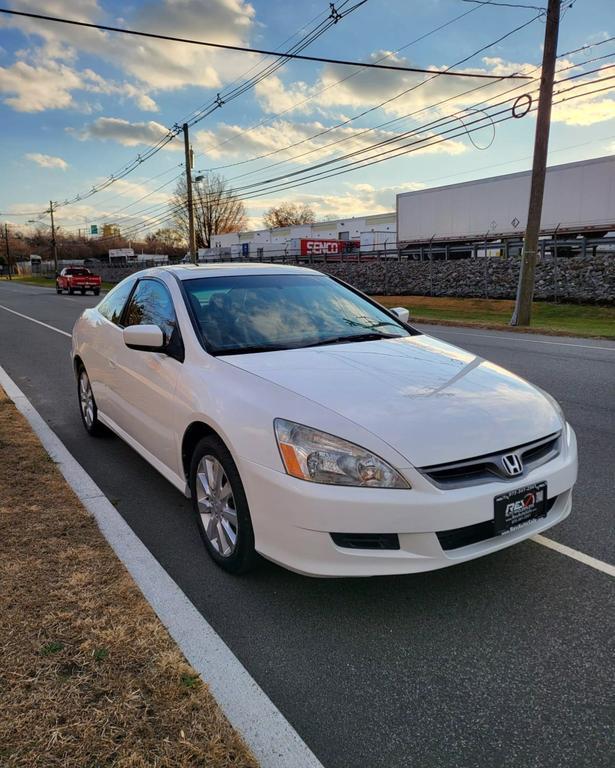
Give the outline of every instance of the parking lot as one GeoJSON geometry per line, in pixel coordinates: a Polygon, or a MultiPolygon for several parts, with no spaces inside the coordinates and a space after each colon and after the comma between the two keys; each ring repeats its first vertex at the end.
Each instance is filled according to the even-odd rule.
{"type": "MultiPolygon", "coordinates": [[[[532,541],[454,568],[420,575],[362,580],[316,580],[298,576],[266,562],[246,578],[232,578],[216,568],[202,547],[188,501],[117,437],[91,440],[81,426],[69,356],[71,327],[83,308],[99,301],[91,296],[56,296],[52,289],[2,282],[0,286],[0,363],[171,576],[203,614],[327,768],[418,766],[611,766],[614,716],[612,675],[613,643],[613,578],[599,570],[532,541]]],[[[613,518],[615,419],[615,342],[434,326],[424,330],[509,368],[549,391],[559,400],[579,439],[580,473],[572,516],[547,534],[550,539],[611,565],[615,560],[615,528],[613,518]]]]}

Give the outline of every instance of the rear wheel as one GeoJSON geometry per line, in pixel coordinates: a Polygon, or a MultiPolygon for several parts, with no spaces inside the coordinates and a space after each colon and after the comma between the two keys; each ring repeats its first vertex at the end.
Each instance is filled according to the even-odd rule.
{"type": "Polygon", "coordinates": [[[86,431],[92,436],[98,436],[104,433],[105,429],[98,419],[96,404],[88,375],[84,367],[81,365],[78,375],[78,393],[80,413],[86,431]]]}
{"type": "Polygon", "coordinates": [[[82,296],[85,295],[85,289],[81,289],[80,292],[82,296]]]}
{"type": "Polygon", "coordinates": [[[100,290],[98,289],[94,289],[93,291],[93,295],[96,296],[98,296],[100,292],[100,290]]]}
{"type": "Polygon", "coordinates": [[[74,289],[71,287],[69,287],[68,290],[69,295],[74,295],[74,289]]]}
{"type": "Polygon", "coordinates": [[[210,435],[199,442],[193,454],[190,471],[190,486],[193,506],[201,536],[212,559],[227,572],[238,574],[246,572],[258,561],[254,546],[254,535],[246,496],[237,468],[228,450],[222,441],[216,437],[210,435]]]}

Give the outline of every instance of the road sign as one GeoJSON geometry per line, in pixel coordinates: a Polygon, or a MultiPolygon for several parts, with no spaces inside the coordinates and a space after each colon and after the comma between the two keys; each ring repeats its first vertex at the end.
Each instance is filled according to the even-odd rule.
{"type": "Polygon", "coordinates": [[[90,234],[93,235],[98,235],[98,225],[93,224],[93,225],[90,226],[90,234]]]}

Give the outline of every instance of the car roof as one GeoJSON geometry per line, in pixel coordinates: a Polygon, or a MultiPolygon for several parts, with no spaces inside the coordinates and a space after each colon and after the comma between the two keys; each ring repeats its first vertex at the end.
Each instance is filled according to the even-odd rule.
{"type": "Polygon", "coordinates": [[[239,275],[255,275],[306,274],[321,274],[315,270],[304,267],[277,264],[229,263],[202,264],[191,264],[173,265],[157,267],[146,270],[139,274],[151,273],[150,274],[172,273],[181,280],[188,280],[200,277],[215,277],[239,275]]]}

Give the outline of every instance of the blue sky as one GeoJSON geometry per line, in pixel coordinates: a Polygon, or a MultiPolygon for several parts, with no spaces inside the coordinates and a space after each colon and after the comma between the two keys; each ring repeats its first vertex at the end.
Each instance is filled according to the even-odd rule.
{"type": "MultiPolygon", "coordinates": [[[[16,213],[41,210],[50,198],[60,202],[92,188],[156,142],[167,129],[213,98],[254,66],[263,67],[262,57],[147,40],[47,23],[4,17],[0,21],[0,158],[3,170],[0,197],[1,218],[17,224],[27,219],[16,213]]],[[[438,77],[426,84],[424,76],[368,71],[308,62],[290,62],[248,92],[212,113],[192,128],[196,169],[219,168],[235,187],[296,170],[383,139],[395,142],[395,135],[463,110],[466,124],[481,117],[471,106],[485,99],[502,100],[501,92],[518,85],[520,95],[537,84],[496,83],[475,94],[463,93],[488,81],[438,77]],[[314,139],[309,138],[344,120],[346,125],[314,139]],[[389,104],[356,117],[389,98],[389,104]]],[[[257,226],[265,208],[287,199],[310,202],[320,219],[393,210],[396,192],[524,169],[531,163],[534,117],[519,118],[475,133],[476,149],[457,122],[457,135],[428,149],[288,191],[271,191],[245,202],[252,225],[257,226]]],[[[345,59],[374,60],[402,48],[388,62],[440,69],[455,64],[537,15],[533,9],[480,6],[456,0],[370,0],[327,31],[304,52],[345,59]],[[446,26],[412,45],[407,44],[449,22],[446,26]]],[[[13,0],[8,7],[186,37],[275,49],[291,36],[316,26],[328,13],[328,2],[284,0],[135,0],[126,4],[112,0],[13,0]]],[[[582,96],[592,90],[615,82],[593,83],[614,73],[615,41],[560,59],[558,66],[584,76],[567,84],[579,98],[557,105],[553,115],[550,164],[615,153],[615,90],[582,96]],[[614,57],[587,63],[592,58],[610,54],[614,57]]],[[[60,207],[56,217],[68,230],[115,220],[125,227],[136,227],[146,218],[152,228],[164,223],[165,204],[183,159],[183,145],[178,138],[127,177],[86,200],[60,207]]],[[[541,18],[458,66],[462,69],[500,74],[533,70],[540,63],[544,24],[541,18]]],[[[577,0],[563,15],[558,52],[594,44],[613,35],[613,0],[577,0]]],[[[427,128],[420,135],[427,143],[431,134],[427,128]]]]}

